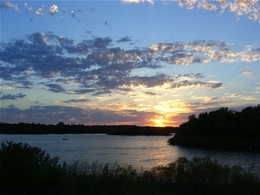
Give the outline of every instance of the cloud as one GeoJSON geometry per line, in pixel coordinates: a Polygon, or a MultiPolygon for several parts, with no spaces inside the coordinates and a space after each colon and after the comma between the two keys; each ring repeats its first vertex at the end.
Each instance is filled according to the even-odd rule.
{"type": "Polygon", "coordinates": [[[37,15],[44,15],[44,14],[46,10],[44,6],[42,6],[42,7],[37,9],[35,12],[37,15]]]}
{"type": "Polygon", "coordinates": [[[202,101],[192,102],[193,101],[189,102],[186,102],[185,105],[189,108],[193,110],[195,111],[193,112],[200,112],[198,111],[203,110],[204,113],[205,111],[205,109],[209,111],[210,109],[215,110],[217,106],[218,107],[224,107],[224,105],[227,105],[231,103],[231,101],[224,98],[213,98],[213,99],[205,101],[200,100],[202,101]]]}
{"type": "Polygon", "coordinates": [[[255,74],[250,70],[245,69],[243,70],[238,71],[247,77],[252,78],[256,77],[256,74],[255,74]]]}
{"type": "Polygon", "coordinates": [[[204,78],[205,76],[201,73],[188,73],[186,74],[179,74],[175,75],[176,80],[177,79],[182,78],[204,78]]]}
{"type": "Polygon", "coordinates": [[[28,3],[24,3],[24,7],[27,11],[31,11],[33,8],[33,7],[28,5],[28,3]]]}
{"type": "Polygon", "coordinates": [[[153,92],[145,92],[146,95],[152,96],[159,95],[153,92]]]}
{"type": "Polygon", "coordinates": [[[142,3],[147,2],[151,4],[154,4],[154,1],[152,0],[120,0],[124,3],[142,3]]]}
{"type": "Polygon", "coordinates": [[[89,88],[85,89],[87,88],[81,88],[83,89],[79,89],[73,90],[73,93],[78,94],[83,94],[92,93],[96,91],[95,89],[87,89],[89,88]]]}
{"type": "Polygon", "coordinates": [[[129,37],[127,36],[122,38],[121,38],[116,42],[118,43],[125,42],[129,42],[133,40],[129,37]]]}
{"type": "Polygon", "coordinates": [[[18,5],[13,3],[2,1],[0,3],[0,9],[11,9],[18,10],[18,5]]]}
{"type": "Polygon", "coordinates": [[[105,110],[86,108],[86,109],[74,107],[64,106],[32,106],[29,108],[23,110],[13,106],[6,108],[0,108],[1,116],[1,122],[16,123],[20,122],[31,123],[57,124],[57,122],[62,121],[66,124],[75,123],[75,121],[80,124],[93,125],[102,125],[106,124],[113,125],[125,124],[140,125],[144,125],[147,118],[153,117],[156,113],[148,112],[144,112],[132,110],[117,111],[105,110]]]}
{"type": "Polygon", "coordinates": [[[157,60],[172,64],[187,65],[195,63],[205,63],[217,61],[227,63],[231,63],[239,61],[244,61],[251,62],[260,60],[260,53],[257,49],[251,48],[249,49],[246,47],[238,52],[232,50],[234,46],[229,43],[221,41],[203,40],[197,40],[187,43],[182,43],[178,42],[174,43],[158,43],[150,46],[149,48],[153,55],[157,56],[157,60]]]}
{"type": "Polygon", "coordinates": [[[2,89],[7,90],[11,90],[15,88],[13,84],[11,83],[6,83],[4,84],[0,84],[1,88],[2,89]]]}
{"type": "Polygon", "coordinates": [[[64,103],[83,103],[92,102],[88,99],[70,99],[72,100],[61,101],[64,103]]]}
{"type": "Polygon", "coordinates": [[[50,14],[53,15],[58,13],[58,6],[54,4],[54,5],[51,6],[49,10],[50,14]]]}
{"type": "Polygon", "coordinates": [[[173,83],[171,87],[172,88],[188,87],[207,87],[212,88],[214,89],[219,88],[224,84],[222,83],[215,83],[207,82],[195,81],[193,82],[186,80],[176,83],[173,83]]]}
{"type": "MultiPolygon", "coordinates": [[[[176,74],[172,77],[172,73],[160,73],[160,70],[166,66],[181,65],[191,65],[195,63],[208,63],[213,62],[230,63],[242,61],[251,62],[260,61],[260,52],[259,48],[243,48],[223,41],[201,40],[197,40],[185,43],[181,42],[174,42],[158,43],[145,47],[131,49],[127,49],[114,45],[119,42],[109,37],[95,37],[77,42],[66,37],[55,35],[51,32],[38,32],[26,35],[24,39],[13,39],[6,43],[1,43],[0,48],[0,60],[1,64],[0,69],[1,73],[0,78],[9,81],[15,82],[17,87],[32,88],[37,84],[30,79],[48,79],[39,85],[47,86],[50,91],[58,93],[69,93],[82,94],[89,93],[96,95],[110,93],[114,90],[118,90],[126,92],[130,91],[139,86],[148,87],[146,88],[161,87],[173,83],[172,88],[184,87],[201,87],[218,88],[222,86],[222,83],[213,83],[205,81],[205,76],[201,73],[196,73],[176,74]],[[146,76],[134,73],[137,69],[152,70],[157,70],[157,72],[146,76]],[[69,84],[73,84],[74,88],[65,88],[69,84]]],[[[130,37],[123,37],[120,42],[130,41],[130,37]]]]}
{"type": "Polygon", "coordinates": [[[210,3],[205,0],[202,0],[202,2],[198,2],[197,7],[199,8],[203,8],[207,10],[217,11],[216,10],[218,9],[216,5],[210,3]]]}
{"type": "Polygon", "coordinates": [[[144,86],[148,88],[156,87],[157,86],[161,86],[165,84],[166,83],[174,81],[173,80],[173,78],[164,74],[158,74],[155,76],[137,76],[128,78],[131,80],[127,83],[130,85],[137,86],[144,86]]]}
{"type": "Polygon", "coordinates": [[[184,7],[186,7],[188,9],[193,9],[196,3],[196,0],[177,0],[179,6],[184,7]]]}
{"type": "Polygon", "coordinates": [[[260,5],[258,4],[258,0],[236,0],[232,1],[220,0],[215,1],[205,0],[176,0],[178,1],[173,1],[177,3],[178,3],[179,6],[189,9],[199,8],[211,11],[216,11],[220,13],[224,13],[226,11],[235,13],[238,17],[245,16],[250,20],[260,22],[260,5]]]}
{"type": "Polygon", "coordinates": [[[247,101],[251,101],[258,100],[258,98],[254,96],[243,96],[240,98],[247,101]]]}
{"type": "Polygon", "coordinates": [[[52,92],[61,93],[61,92],[65,92],[64,88],[58,84],[47,84],[45,85],[50,88],[48,89],[52,92]]]}
{"type": "Polygon", "coordinates": [[[21,93],[14,95],[13,94],[3,95],[0,99],[3,100],[15,100],[24,98],[26,95],[21,93]]]}

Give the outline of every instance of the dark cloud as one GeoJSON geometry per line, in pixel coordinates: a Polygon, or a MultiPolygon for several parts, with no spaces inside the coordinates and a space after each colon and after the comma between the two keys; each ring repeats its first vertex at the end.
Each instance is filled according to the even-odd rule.
{"type": "Polygon", "coordinates": [[[131,42],[133,40],[129,37],[127,36],[122,38],[121,37],[118,41],[117,39],[117,43],[127,42],[131,42]]]}
{"type": "Polygon", "coordinates": [[[72,100],[62,101],[64,103],[81,103],[92,102],[88,99],[70,99],[72,100]]]}
{"type": "MultiPolygon", "coordinates": [[[[178,74],[174,77],[169,75],[161,74],[145,76],[134,75],[133,71],[140,68],[153,69],[160,69],[165,66],[174,65],[187,65],[195,63],[206,63],[212,61],[228,62],[242,60],[260,60],[260,56],[258,48],[240,52],[231,51],[228,43],[219,41],[213,41],[197,40],[193,42],[185,43],[178,42],[172,43],[159,43],[143,48],[125,49],[114,45],[113,40],[109,37],[96,37],[76,43],[71,39],[55,35],[51,32],[42,33],[36,32],[25,36],[25,39],[13,39],[6,43],[1,43],[0,48],[0,69],[1,73],[0,77],[6,81],[11,80],[22,85],[18,87],[32,88],[34,84],[30,78],[51,79],[51,84],[41,83],[48,86],[50,91],[60,93],[70,93],[58,83],[62,82],[63,86],[72,82],[78,85],[77,89],[73,89],[75,93],[79,94],[90,93],[96,94],[109,93],[114,89],[126,90],[125,86],[136,86],[143,85],[147,87],[151,87],[160,86],[168,82],[173,83],[174,79],[177,79],[173,85],[173,88],[184,86],[191,86],[217,88],[221,87],[222,83],[211,83],[196,81],[185,81],[178,82],[179,79],[187,77],[193,80],[205,78],[202,73],[194,73],[178,74]]],[[[130,37],[124,37],[115,42],[122,42],[131,41],[130,37]]]]}
{"type": "Polygon", "coordinates": [[[15,100],[24,98],[26,95],[21,93],[14,95],[13,94],[3,95],[0,99],[3,100],[15,100]]]}
{"type": "Polygon", "coordinates": [[[215,88],[219,88],[224,84],[222,83],[215,83],[205,82],[197,81],[193,81],[183,80],[185,81],[181,81],[177,83],[173,83],[171,87],[172,88],[188,87],[207,87],[215,89],[215,88]]]}
{"type": "Polygon", "coordinates": [[[140,76],[131,77],[130,80],[129,84],[136,86],[143,85],[146,87],[152,87],[161,86],[167,82],[173,82],[173,78],[164,74],[159,74],[155,76],[145,77],[138,77],[140,76]]]}
{"type": "Polygon", "coordinates": [[[142,125],[146,118],[150,118],[155,115],[155,113],[147,112],[142,112],[133,110],[117,111],[104,110],[94,109],[87,108],[87,109],[73,107],[61,106],[32,106],[29,108],[24,110],[14,107],[0,108],[1,115],[0,122],[16,123],[20,122],[31,123],[57,124],[57,122],[62,121],[67,124],[74,123],[84,124],[88,125],[119,124],[129,124],[142,125]]]}
{"type": "Polygon", "coordinates": [[[94,89],[76,89],[78,90],[74,90],[72,91],[76,94],[84,94],[91,93],[97,91],[94,89]]]}
{"type": "Polygon", "coordinates": [[[92,94],[95,96],[99,96],[105,94],[111,94],[113,93],[109,90],[103,89],[105,90],[101,90],[95,93],[92,94]]]}
{"type": "Polygon", "coordinates": [[[175,75],[175,77],[176,79],[188,77],[186,78],[197,78],[195,79],[200,78],[204,78],[204,75],[201,73],[189,73],[185,74],[179,74],[175,75]]]}
{"type": "Polygon", "coordinates": [[[205,102],[201,101],[203,102],[191,102],[185,103],[186,106],[190,108],[195,109],[194,112],[201,112],[201,111],[205,112],[205,108],[207,108],[207,112],[208,111],[216,110],[217,107],[224,107],[224,106],[229,104],[232,102],[229,100],[223,100],[219,98],[205,102]]]}
{"type": "Polygon", "coordinates": [[[46,84],[47,87],[49,87],[49,91],[59,93],[65,92],[64,88],[60,85],[58,84],[46,84]]]}
{"type": "Polygon", "coordinates": [[[145,92],[146,95],[154,96],[157,95],[156,93],[152,92],[145,92]]]}
{"type": "Polygon", "coordinates": [[[106,48],[112,41],[112,39],[108,37],[104,38],[95,38],[93,44],[94,47],[99,48],[106,48]]]}
{"type": "Polygon", "coordinates": [[[18,78],[16,82],[18,86],[17,87],[17,88],[30,89],[33,87],[33,82],[26,80],[28,78],[20,77],[22,78],[18,78]]]}

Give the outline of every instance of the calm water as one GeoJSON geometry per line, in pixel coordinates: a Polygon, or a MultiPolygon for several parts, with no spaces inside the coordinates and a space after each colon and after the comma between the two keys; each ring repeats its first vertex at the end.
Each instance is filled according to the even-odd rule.
{"type": "Polygon", "coordinates": [[[6,135],[0,134],[1,141],[10,141],[27,143],[33,146],[37,146],[44,150],[52,156],[56,156],[60,157],[60,161],[72,162],[74,160],[88,160],[88,162],[97,161],[107,163],[113,163],[117,162],[121,164],[125,164],[132,165],[136,167],[141,167],[148,169],[158,165],[167,164],[173,161],[180,156],[186,156],[187,158],[191,158],[195,156],[211,156],[212,159],[217,159],[220,163],[232,165],[239,164],[245,168],[246,168],[253,164],[259,169],[260,167],[260,153],[247,151],[242,152],[230,151],[212,150],[194,149],[183,147],[167,145],[167,140],[171,137],[167,136],[115,136],[100,134],[83,134],[77,135],[73,134],[59,135],[54,134],[44,135],[6,135]],[[66,137],[69,140],[61,140],[66,137]]]}

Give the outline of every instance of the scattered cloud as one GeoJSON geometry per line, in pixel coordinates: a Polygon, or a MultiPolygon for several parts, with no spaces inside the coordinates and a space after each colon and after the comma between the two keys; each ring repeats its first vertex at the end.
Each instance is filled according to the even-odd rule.
{"type": "Polygon", "coordinates": [[[145,92],[146,95],[153,96],[158,95],[156,93],[152,92],[145,92]]]}
{"type": "Polygon", "coordinates": [[[80,124],[93,125],[112,124],[117,125],[121,124],[138,125],[143,125],[146,120],[152,117],[157,114],[150,112],[144,112],[132,110],[117,111],[105,110],[86,108],[86,109],[74,107],[66,106],[32,106],[27,109],[20,109],[13,106],[6,108],[0,108],[1,116],[1,120],[7,122],[14,123],[21,122],[32,123],[57,124],[58,120],[68,124],[75,122],[75,120],[80,124]],[[102,119],[102,121],[99,120],[102,119]]]}
{"type": "Polygon", "coordinates": [[[154,4],[154,0],[122,0],[123,3],[142,3],[147,2],[151,4],[154,4]]]}
{"type": "Polygon", "coordinates": [[[205,0],[200,1],[202,2],[198,2],[197,7],[199,8],[203,8],[207,10],[217,11],[216,10],[218,9],[216,5],[212,4],[209,2],[205,0]]]}
{"type": "Polygon", "coordinates": [[[214,109],[217,107],[225,107],[225,105],[227,105],[231,103],[231,101],[226,99],[220,98],[215,98],[210,101],[205,101],[189,102],[185,103],[185,105],[189,108],[193,110],[198,110],[196,111],[204,110],[205,113],[205,109],[209,110],[211,109],[209,108],[214,109]]]}
{"type": "Polygon", "coordinates": [[[253,101],[259,99],[257,97],[253,96],[242,96],[241,99],[248,101],[253,101]]]}
{"type": "Polygon", "coordinates": [[[0,5],[0,9],[11,9],[18,10],[18,5],[13,3],[7,2],[1,0],[0,5]]]}
{"type": "Polygon", "coordinates": [[[179,6],[184,7],[186,7],[188,9],[193,9],[196,4],[196,0],[178,0],[177,2],[179,6]]]}
{"type": "Polygon", "coordinates": [[[58,84],[47,84],[45,85],[50,88],[48,89],[52,92],[61,93],[61,92],[65,92],[64,88],[58,84]]]}
{"type": "Polygon", "coordinates": [[[41,6],[43,7],[37,9],[35,12],[37,15],[44,15],[45,10],[46,12],[45,6],[41,6]]]}
{"type": "MultiPolygon", "coordinates": [[[[179,65],[191,65],[195,63],[208,63],[213,62],[230,63],[242,61],[251,62],[260,60],[260,53],[259,49],[249,48],[238,48],[227,42],[219,41],[196,40],[192,42],[184,43],[179,42],[167,43],[157,43],[146,47],[130,49],[126,49],[116,46],[115,43],[131,41],[130,37],[124,37],[119,40],[114,40],[109,37],[95,37],[91,39],[81,41],[77,43],[73,40],[62,36],[55,35],[51,32],[43,33],[38,32],[26,35],[24,39],[14,39],[9,42],[0,44],[0,59],[3,66],[0,67],[1,73],[0,77],[5,80],[16,82],[20,88],[33,88],[34,83],[30,78],[49,79],[48,83],[41,83],[48,87],[49,91],[57,93],[74,93],[78,94],[91,93],[94,95],[98,95],[110,93],[114,90],[130,91],[139,86],[143,86],[147,88],[160,87],[169,85],[168,89],[183,87],[207,87],[215,89],[221,87],[224,83],[205,81],[206,77],[201,73],[191,73],[171,75],[174,73],[160,73],[160,70],[166,66],[179,65]],[[156,74],[147,76],[135,75],[133,73],[136,69],[158,70],[156,74]],[[64,88],[67,84],[74,83],[74,87],[71,89],[64,88]]],[[[248,70],[241,70],[240,72],[252,78],[256,75],[248,70]]]]}
{"type": "Polygon", "coordinates": [[[186,78],[204,78],[205,76],[201,73],[188,73],[186,74],[179,74],[175,75],[176,80],[177,79],[182,78],[188,79],[186,78]]]}
{"type": "Polygon", "coordinates": [[[130,37],[126,36],[127,37],[120,38],[117,42],[117,43],[126,42],[131,42],[132,40],[130,37]]]}
{"type": "Polygon", "coordinates": [[[250,70],[245,69],[243,70],[238,71],[244,75],[249,78],[253,78],[256,77],[256,74],[255,74],[250,70]]]}
{"type": "Polygon", "coordinates": [[[0,84],[1,88],[1,89],[6,90],[11,90],[15,88],[13,84],[9,83],[4,83],[6,84],[0,84]]]}
{"type": "Polygon", "coordinates": [[[187,80],[182,81],[177,83],[173,83],[171,88],[189,87],[205,87],[214,88],[212,89],[220,88],[223,84],[224,83],[219,83],[203,82],[199,81],[191,82],[187,80]]]}
{"type": "Polygon", "coordinates": [[[64,103],[83,103],[92,102],[88,99],[69,99],[71,100],[61,101],[64,103]]]}
{"type": "Polygon", "coordinates": [[[241,16],[245,16],[250,20],[260,22],[260,5],[258,4],[258,0],[236,0],[232,1],[220,0],[215,1],[205,0],[177,0],[172,2],[177,2],[179,6],[184,7],[191,10],[192,9],[199,8],[220,13],[224,13],[226,11],[235,13],[237,16],[239,20],[241,16]]]}
{"type": "Polygon", "coordinates": [[[54,4],[54,5],[51,6],[49,10],[50,14],[53,15],[58,13],[58,6],[54,4]]]}
{"type": "Polygon", "coordinates": [[[11,94],[3,95],[0,99],[3,100],[15,100],[24,98],[24,97],[27,95],[20,93],[15,95],[11,94]]]}
{"type": "MultiPolygon", "coordinates": [[[[195,40],[190,37],[188,42],[168,41],[172,39],[167,37],[165,42],[156,42],[147,44],[146,40],[135,41],[130,31],[119,35],[116,30],[111,28],[116,21],[98,12],[86,14],[97,10],[90,7],[75,9],[71,6],[64,9],[64,3],[48,3],[44,5],[30,1],[19,5],[10,2],[0,1],[0,8],[3,12],[2,17],[8,22],[15,21],[14,14],[25,17],[30,23],[37,18],[37,22],[44,27],[44,22],[50,22],[49,28],[58,21],[66,25],[78,23],[83,27],[84,38],[78,36],[74,38],[59,35],[52,32],[35,32],[22,37],[18,35],[9,41],[0,43],[0,77],[1,85],[0,98],[4,105],[1,109],[1,120],[9,122],[28,122],[55,123],[62,120],[66,123],[100,124],[101,119],[103,124],[131,124],[150,125],[152,121],[164,119],[178,120],[178,124],[186,120],[187,115],[192,112],[203,111],[220,107],[233,105],[238,102],[252,103],[259,99],[259,83],[242,85],[251,88],[243,92],[237,90],[226,76],[219,75],[226,71],[228,64],[233,64],[229,71],[235,74],[239,73],[248,78],[256,78],[258,73],[250,70],[249,62],[253,65],[260,61],[260,48],[241,45],[220,40],[195,40]],[[109,28],[110,32],[101,32],[98,36],[93,35],[97,29],[89,24],[98,24],[109,28]],[[24,109],[16,108],[27,95],[34,106],[22,105],[24,109]],[[30,95],[34,89],[46,94],[42,97],[38,94],[30,95]],[[11,105],[7,105],[11,100],[19,100],[11,105]],[[51,95],[51,99],[46,100],[45,95],[51,95]],[[141,44],[145,41],[146,45],[133,45],[134,43],[141,44]],[[245,68],[240,69],[243,62],[245,68]],[[103,19],[97,17],[102,15],[103,19]],[[48,105],[53,103],[57,105],[48,105]]],[[[240,18],[248,19],[252,21],[260,22],[260,8],[258,0],[236,0],[232,1],[220,0],[215,1],[205,0],[175,0],[166,2],[194,11],[198,9],[219,14],[229,12],[240,18]]],[[[121,0],[118,5],[132,3],[146,5],[151,8],[153,3],[160,3],[152,0],[121,0]]],[[[163,37],[155,37],[148,40],[162,40],[163,37]]],[[[166,20],[159,25],[169,25],[169,21],[166,20]]],[[[255,80],[243,79],[247,82],[255,80]]],[[[30,26],[36,27],[36,22],[30,26]]],[[[141,33],[137,36],[146,36],[141,33]]],[[[141,20],[137,22],[147,22],[141,20]]],[[[153,29],[156,34],[157,29],[153,29]]]]}

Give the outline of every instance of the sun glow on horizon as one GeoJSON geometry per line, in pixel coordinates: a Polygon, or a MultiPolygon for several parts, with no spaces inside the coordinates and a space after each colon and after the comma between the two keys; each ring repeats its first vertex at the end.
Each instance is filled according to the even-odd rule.
{"type": "Polygon", "coordinates": [[[165,121],[166,123],[165,119],[151,119],[150,122],[151,120],[154,124],[154,126],[161,127],[167,126],[165,125],[165,121]]]}

